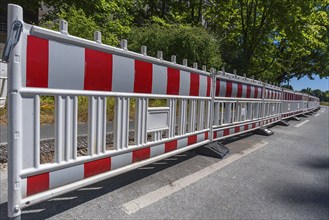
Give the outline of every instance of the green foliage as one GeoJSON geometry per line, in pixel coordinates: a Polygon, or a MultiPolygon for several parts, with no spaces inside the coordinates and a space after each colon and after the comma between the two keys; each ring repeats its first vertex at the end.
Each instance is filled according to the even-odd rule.
{"type": "Polygon", "coordinates": [[[132,4],[133,0],[114,0],[116,1],[98,0],[91,1],[85,0],[45,0],[44,2],[48,5],[53,7],[53,9],[44,19],[44,21],[52,21],[60,18],[69,21],[69,33],[76,36],[87,38],[92,40],[94,31],[97,30],[102,32],[102,42],[111,45],[118,45],[118,40],[128,33],[132,24],[133,18],[128,12],[129,8],[132,4]]]}
{"type": "MultiPolygon", "coordinates": [[[[103,37],[103,42],[112,45],[117,45],[119,40],[124,37],[128,37],[130,42],[130,49],[139,52],[141,44],[148,46],[150,55],[154,56],[157,49],[163,51],[167,60],[171,54],[176,54],[179,61],[184,58],[188,58],[190,66],[193,61],[215,67],[225,64],[226,70],[230,72],[236,69],[239,75],[245,73],[249,76],[253,75],[258,79],[279,83],[294,77],[299,78],[307,76],[311,79],[313,74],[324,77],[329,75],[329,0],[316,0],[312,1],[298,0],[278,0],[274,1],[248,0],[215,0],[211,1],[201,0],[177,1],[156,0],[43,0],[46,5],[52,6],[53,10],[45,17],[45,21],[52,21],[59,18],[69,20],[69,33],[92,40],[94,30],[101,30],[103,37]]],[[[40,6],[41,0],[24,1],[20,0],[12,0],[29,9],[34,9],[40,6]]],[[[53,24],[51,28],[57,28],[53,24]]]]}
{"type": "Polygon", "coordinates": [[[166,60],[170,60],[171,55],[177,55],[177,63],[181,63],[183,59],[187,59],[190,66],[193,62],[197,62],[201,65],[206,65],[209,67],[214,67],[219,68],[222,63],[220,56],[220,52],[219,48],[220,44],[212,35],[202,28],[198,27],[183,26],[179,25],[161,26],[157,24],[153,24],[140,28],[136,27],[132,28],[131,32],[127,35],[129,49],[136,52],[140,52],[141,45],[147,45],[148,49],[148,55],[156,57],[157,51],[163,51],[165,61],[166,60]]]}
{"type": "Polygon", "coordinates": [[[322,91],[319,89],[312,90],[311,88],[307,87],[306,89],[302,89],[300,92],[315,96],[319,98],[321,102],[329,102],[329,90],[325,91],[322,91]]]}
{"type": "Polygon", "coordinates": [[[291,89],[289,90],[294,90],[292,86],[290,85],[281,85],[282,88],[291,89]]]}
{"type": "Polygon", "coordinates": [[[236,69],[240,72],[245,72],[248,76],[253,75],[264,80],[266,79],[271,81],[280,82],[293,77],[311,76],[313,74],[317,74],[321,76],[328,76],[328,4],[329,0],[315,1],[305,1],[301,0],[295,1],[289,0],[269,1],[247,0],[231,1],[226,0],[222,1],[214,1],[211,7],[206,11],[205,15],[206,19],[209,23],[209,28],[222,38],[222,58],[227,64],[227,69],[231,70],[236,69]]]}

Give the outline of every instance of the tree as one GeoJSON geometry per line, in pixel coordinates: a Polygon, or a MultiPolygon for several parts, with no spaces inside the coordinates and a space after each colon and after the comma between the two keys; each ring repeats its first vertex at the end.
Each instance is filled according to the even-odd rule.
{"type": "Polygon", "coordinates": [[[292,90],[294,90],[292,86],[290,85],[283,85],[280,87],[292,90]]]}
{"type": "MultiPolygon", "coordinates": [[[[103,42],[112,45],[118,45],[118,40],[129,32],[133,21],[133,16],[129,12],[133,4],[133,0],[115,0],[111,1],[107,0],[96,0],[92,1],[84,0],[45,0],[44,3],[53,8],[50,12],[44,19],[44,21],[52,21],[61,18],[71,21],[69,24],[69,32],[77,36],[82,37],[86,36],[85,31],[90,32],[87,25],[90,25],[92,30],[97,29],[102,32],[103,42]],[[83,21],[87,21],[86,25],[83,25],[83,21]]],[[[89,39],[91,33],[87,33],[89,39]]]]}
{"type": "Polygon", "coordinates": [[[328,32],[328,0],[316,1],[288,0],[270,1],[248,0],[231,1],[227,0],[219,1],[212,1],[212,5],[206,13],[206,19],[211,30],[222,39],[222,56],[227,65],[227,69],[231,70],[236,69],[241,73],[245,73],[249,76],[254,75],[258,78],[266,79],[277,82],[281,82],[287,79],[294,77],[298,78],[315,74],[322,76],[328,76],[328,32]]]}

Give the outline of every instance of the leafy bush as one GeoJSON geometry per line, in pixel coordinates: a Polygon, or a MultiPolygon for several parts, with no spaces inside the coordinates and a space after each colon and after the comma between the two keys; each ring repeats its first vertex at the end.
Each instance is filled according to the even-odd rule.
{"type": "Polygon", "coordinates": [[[188,59],[188,64],[191,66],[194,61],[200,64],[198,66],[205,65],[219,69],[222,62],[220,55],[220,42],[217,40],[203,28],[187,26],[161,26],[157,24],[153,24],[145,27],[133,27],[127,37],[129,50],[140,52],[141,45],[144,45],[148,47],[148,55],[155,57],[158,51],[163,51],[165,61],[166,60],[170,60],[171,55],[177,55],[177,63],[181,63],[183,59],[188,59]]]}

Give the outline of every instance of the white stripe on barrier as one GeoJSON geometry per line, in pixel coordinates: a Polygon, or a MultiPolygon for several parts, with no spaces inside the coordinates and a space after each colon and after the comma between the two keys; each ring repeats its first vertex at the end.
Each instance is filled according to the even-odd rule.
{"type": "Polygon", "coordinates": [[[188,72],[184,71],[180,71],[180,77],[179,90],[179,94],[182,95],[189,96],[190,92],[190,75],[192,75],[188,72]]]}
{"type": "Polygon", "coordinates": [[[165,153],[165,144],[162,144],[154,146],[151,148],[150,157],[154,157],[162,154],[165,153]]]}
{"type": "Polygon", "coordinates": [[[187,146],[188,144],[188,139],[186,138],[181,138],[183,139],[179,139],[177,142],[177,149],[183,148],[187,146]]]}
{"type": "Polygon", "coordinates": [[[132,163],[132,152],[128,152],[130,153],[127,153],[111,157],[111,169],[115,169],[128,165],[132,163]]]}
{"type": "Polygon", "coordinates": [[[49,71],[48,88],[74,89],[81,90],[84,88],[84,65],[85,63],[84,48],[55,42],[53,41],[49,41],[49,71]]]}
{"type": "Polygon", "coordinates": [[[152,87],[152,94],[166,94],[167,92],[167,69],[166,67],[153,64],[153,68],[152,87]]]}
{"type": "Polygon", "coordinates": [[[135,62],[133,59],[115,55],[113,55],[113,72],[112,85],[112,89],[113,91],[122,92],[129,92],[133,93],[134,91],[134,81],[135,75],[134,77],[135,70],[135,66],[134,62],[135,62]]]}
{"type": "Polygon", "coordinates": [[[221,97],[225,97],[226,95],[226,82],[228,81],[224,80],[220,80],[220,92],[219,96],[221,97]]]}
{"type": "Polygon", "coordinates": [[[58,187],[74,182],[81,180],[84,178],[84,165],[77,165],[79,166],[75,166],[71,167],[61,170],[54,171],[49,173],[49,188],[54,188],[58,187]]]}
{"type": "Polygon", "coordinates": [[[200,79],[199,90],[199,96],[206,96],[207,94],[207,76],[200,75],[200,79]]]}

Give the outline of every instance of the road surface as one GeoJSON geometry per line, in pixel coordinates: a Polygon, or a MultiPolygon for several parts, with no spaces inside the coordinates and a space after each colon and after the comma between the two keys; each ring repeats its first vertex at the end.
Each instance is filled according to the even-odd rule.
{"type": "MultiPolygon", "coordinates": [[[[299,121],[289,121],[290,127],[278,126],[270,128],[275,134],[268,137],[248,134],[241,138],[234,138],[226,143],[232,153],[222,160],[215,158],[202,156],[192,152],[184,153],[119,176],[61,196],[25,209],[22,215],[24,219],[69,219],[73,218],[92,219],[258,219],[328,219],[329,213],[329,116],[329,108],[325,107],[318,112],[299,121]]],[[[7,215],[6,198],[6,171],[1,171],[1,219],[7,215]]]]}

